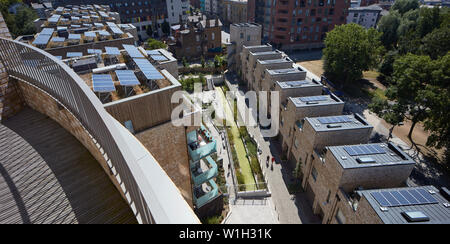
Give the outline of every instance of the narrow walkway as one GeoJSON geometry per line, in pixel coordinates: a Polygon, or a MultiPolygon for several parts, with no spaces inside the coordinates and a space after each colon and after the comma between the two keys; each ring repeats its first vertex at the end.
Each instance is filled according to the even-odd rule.
{"type": "Polygon", "coordinates": [[[51,119],[27,107],[18,114],[0,125],[0,224],[33,223],[137,223],[134,215],[99,164],[92,156],[73,136],[51,119]]]}

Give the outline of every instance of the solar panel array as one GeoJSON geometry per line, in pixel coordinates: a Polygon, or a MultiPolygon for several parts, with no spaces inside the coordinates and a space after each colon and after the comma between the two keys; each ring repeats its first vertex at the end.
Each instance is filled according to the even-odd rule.
{"type": "Polygon", "coordinates": [[[143,59],[135,58],[133,60],[148,80],[153,80],[164,79],[164,77],[147,59],[143,59]]]}
{"type": "Polygon", "coordinates": [[[124,49],[125,49],[131,58],[144,58],[144,57],[136,47],[132,45],[123,44],[124,49]]]}
{"type": "Polygon", "coordinates": [[[58,22],[61,16],[62,15],[52,15],[48,20],[48,22],[50,22],[54,23],[58,22]]]}
{"type": "Polygon", "coordinates": [[[32,44],[37,45],[46,45],[49,41],[51,37],[51,35],[39,34],[35,39],[32,44]]]}
{"type": "Polygon", "coordinates": [[[114,27],[110,26],[111,31],[115,34],[120,35],[124,34],[124,33],[120,28],[116,26],[114,27]]]}
{"type": "Polygon", "coordinates": [[[374,192],[370,193],[382,207],[392,207],[405,206],[416,205],[431,204],[435,204],[439,202],[428,192],[424,189],[403,189],[405,190],[374,192]]]}
{"type": "Polygon", "coordinates": [[[52,28],[45,28],[39,33],[41,34],[48,35],[52,35],[54,31],[54,29],[52,28]]]}
{"type": "Polygon", "coordinates": [[[345,146],[344,149],[350,156],[366,155],[377,154],[382,154],[386,153],[386,150],[382,147],[379,145],[372,145],[368,144],[366,145],[361,145],[345,146]]]}
{"type": "Polygon", "coordinates": [[[93,74],[92,77],[93,91],[96,92],[110,92],[115,91],[115,87],[111,75],[107,74],[108,75],[102,74],[93,74]]]}
{"type": "Polygon", "coordinates": [[[300,97],[299,99],[303,102],[311,102],[320,101],[324,101],[328,100],[328,96],[312,96],[310,97],[300,97]]]}
{"type": "Polygon", "coordinates": [[[99,33],[98,34],[102,36],[110,36],[111,35],[108,31],[102,30],[97,32],[99,33]]]}
{"type": "Polygon", "coordinates": [[[318,121],[323,124],[341,123],[351,122],[354,120],[348,116],[344,116],[346,115],[342,116],[338,116],[328,117],[324,117],[318,118],[318,121]]]}
{"type": "Polygon", "coordinates": [[[81,35],[79,34],[69,34],[68,39],[77,40],[81,39],[81,35]]]}
{"type": "Polygon", "coordinates": [[[151,55],[151,58],[156,61],[164,61],[169,60],[163,55],[151,55]]]}
{"type": "Polygon", "coordinates": [[[121,85],[124,86],[133,86],[141,84],[132,70],[116,70],[115,72],[121,85]]]}
{"type": "Polygon", "coordinates": [[[96,33],[91,31],[87,32],[85,32],[84,35],[86,37],[90,37],[95,38],[96,37],[96,33]]]}
{"type": "Polygon", "coordinates": [[[118,48],[116,47],[105,47],[106,54],[111,55],[120,55],[120,52],[118,48]]]}

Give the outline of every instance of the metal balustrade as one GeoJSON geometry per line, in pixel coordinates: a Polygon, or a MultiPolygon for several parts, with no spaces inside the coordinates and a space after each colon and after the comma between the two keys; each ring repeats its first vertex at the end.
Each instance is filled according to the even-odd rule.
{"type": "Polygon", "coordinates": [[[139,144],[131,134],[127,135],[118,127],[117,122],[106,111],[101,103],[91,90],[77,74],[60,60],[44,51],[29,45],[8,39],[0,38],[0,60],[4,65],[9,76],[13,78],[30,84],[40,89],[52,97],[69,111],[81,124],[90,135],[93,141],[99,148],[126,195],[127,201],[134,213],[139,223],[199,223],[198,219],[173,183],[150,154],[145,150],[148,155],[142,156],[142,151],[138,158],[133,146],[127,144],[131,140],[135,145],[139,144]],[[168,185],[155,185],[151,178],[152,174],[157,178],[164,181],[168,185]],[[156,172],[144,172],[143,168],[150,168],[156,172]],[[141,164],[145,163],[152,164],[146,167],[141,164]],[[157,189],[165,187],[164,191],[157,189]],[[143,158],[148,161],[142,162],[143,158]]]}

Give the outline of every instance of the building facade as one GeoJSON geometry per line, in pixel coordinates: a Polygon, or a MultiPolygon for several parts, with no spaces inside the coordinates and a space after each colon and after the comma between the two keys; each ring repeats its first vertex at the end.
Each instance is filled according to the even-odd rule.
{"type": "Polygon", "coordinates": [[[371,6],[359,7],[355,7],[349,8],[349,12],[347,18],[347,23],[355,23],[364,27],[368,29],[369,28],[376,28],[376,26],[378,22],[381,17],[381,13],[383,9],[377,5],[369,5],[371,6]]]}
{"type": "Polygon", "coordinates": [[[337,1],[335,0],[283,0],[277,1],[265,0],[253,0],[255,7],[255,14],[250,14],[250,20],[254,17],[255,21],[263,26],[263,40],[268,41],[276,47],[285,50],[291,50],[317,48],[323,47],[323,41],[327,32],[332,30],[337,25],[345,24],[350,4],[350,0],[337,1]]]}
{"type": "Polygon", "coordinates": [[[241,54],[244,46],[252,46],[261,44],[261,37],[262,29],[260,25],[252,23],[241,23],[237,24],[230,24],[230,45],[227,46],[227,57],[228,69],[233,71],[238,72],[240,66],[242,62],[241,59],[241,54]]]}
{"type": "Polygon", "coordinates": [[[247,0],[223,0],[221,6],[221,17],[225,24],[241,23],[245,23],[248,22],[248,4],[247,0]]]}

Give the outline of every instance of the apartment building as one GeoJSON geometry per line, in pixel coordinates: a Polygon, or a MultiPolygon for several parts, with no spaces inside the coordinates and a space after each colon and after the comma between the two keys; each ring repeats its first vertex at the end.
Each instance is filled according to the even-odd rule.
{"type": "MultiPolygon", "coordinates": [[[[349,145],[367,143],[371,135],[373,128],[363,117],[357,114],[352,115],[325,116],[321,117],[307,117],[297,122],[295,126],[282,138],[286,138],[283,143],[283,148],[287,153],[287,157],[291,164],[297,166],[301,164],[302,175],[306,175],[312,164],[310,157],[314,150],[320,154],[328,146],[349,145]]],[[[303,178],[302,186],[306,187],[307,176],[303,178]]]]}
{"type": "Polygon", "coordinates": [[[349,194],[359,189],[370,189],[385,188],[402,187],[406,186],[406,181],[413,169],[415,162],[399,148],[391,143],[377,143],[375,144],[367,144],[340,146],[333,146],[327,147],[321,152],[313,151],[308,160],[312,161],[311,166],[304,176],[306,180],[305,190],[308,198],[312,203],[313,212],[321,217],[323,221],[327,220],[332,212],[333,204],[339,196],[340,191],[344,194],[349,194]]]}
{"type": "Polygon", "coordinates": [[[244,23],[248,22],[248,1],[246,0],[222,0],[221,8],[221,12],[220,12],[222,20],[227,24],[240,23],[244,23]]]}
{"type": "Polygon", "coordinates": [[[231,44],[227,48],[227,57],[228,69],[237,73],[240,68],[239,68],[242,63],[241,58],[241,52],[243,52],[243,46],[253,46],[261,44],[261,32],[262,30],[260,25],[251,23],[240,23],[238,24],[230,24],[230,40],[231,44]]]}
{"type": "Polygon", "coordinates": [[[182,59],[184,57],[188,59],[198,59],[202,57],[212,56],[212,57],[222,52],[222,29],[221,31],[222,23],[218,18],[214,19],[208,19],[203,14],[194,18],[189,17],[192,20],[182,24],[179,30],[174,34],[175,42],[169,44],[169,49],[178,59],[182,59]]]}
{"type": "MultiPolygon", "coordinates": [[[[308,96],[300,97],[288,97],[286,106],[282,108],[280,115],[280,131],[278,138],[283,148],[284,156],[287,156],[288,148],[292,148],[293,141],[294,129],[302,126],[301,121],[307,117],[332,116],[336,116],[341,115],[344,107],[344,102],[335,95],[331,94],[329,95],[308,96]]],[[[297,158],[294,162],[298,162],[297,158]]]]}
{"type": "Polygon", "coordinates": [[[347,11],[350,6],[350,0],[337,1],[335,0],[282,0],[278,1],[250,0],[255,2],[250,4],[255,7],[255,14],[250,14],[251,19],[263,26],[263,40],[271,43],[277,48],[284,50],[291,50],[317,48],[323,47],[323,41],[327,32],[332,30],[334,26],[346,23],[347,11]]]}
{"type": "MultiPolygon", "coordinates": [[[[271,49],[268,51],[260,51],[265,49],[269,46],[258,48],[249,49],[244,46],[243,51],[241,55],[242,65],[242,71],[241,76],[243,81],[249,88],[251,83],[252,85],[257,78],[254,77],[256,69],[256,64],[258,60],[268,60],[281,59],[285,54],[277,50],[272,51],[271,49]]],[[[264,76],[263,72],[261,72],[261,77],[260,75],[259,79],[264,76]]]]}
{"type": "MultiPolygon", "coordinates": [[[[132,23],[137,29],[139,39],[144,40],[154,35],[160,36],[163,34],[161,26],[164,22],[168,22],[170,25],[179,24],[180,15],[183,20],[187,20],[187,12],[189,9],[189,0],[128,0],[124,1],[120,0],[92,0],[89,4],[106,5],[113,11],[118,12],[123,23],[132,23]]],[[[78,5],[87,4],[82,0],[76,0],[72,1],[66,0],[55,0],[54,6],[78,5]]]]}
{"type": "Polygon", "coordinates": [[[262,91],[262,80],[264,73],[265,70],[286,69],[291,68],[294,63],[288,56],[282,56],[282,58],[276,59],[266,59],[268,60],[260,59],[258,58],[256,61],[256,65],[252,66],[255,67],[253,73],[251,72],[247,72],[247,76],[246,79],[249,89],[257,91],[262,91]]]}
{"type": "Polygon", "coordinates": [[[355,7],[349,8],[349,12],[347,18],[347,23],[355,23],[360,25],[368,29],[369,28],[376,28],[376,26],[378,22],[381,17],[381,13],[383,9],[380,6],[376,5],[371,5],[369,6],[359,7],[355,7]]]}

